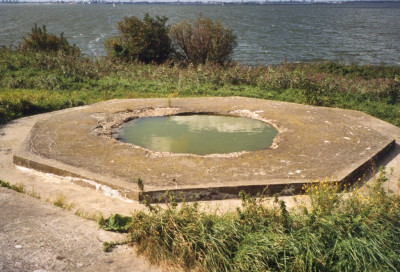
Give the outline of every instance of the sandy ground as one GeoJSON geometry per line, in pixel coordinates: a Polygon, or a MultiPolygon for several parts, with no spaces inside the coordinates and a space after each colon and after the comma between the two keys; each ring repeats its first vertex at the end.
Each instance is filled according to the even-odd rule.
{"type": "MultiPolygon", "coordinates": [[[[23,184],[27,192],[40,195],[41,200],[3,188],[0,189],[0,271],[97,271],[162,271],[158,268],[151,265],[143,258],[135,254],[134,249],[127,246],[120,246],[111,253],[103,253],[103,241],[113,241],[124,239],[124,236],[100,230],[96,222],[78,217],[74,214],[77,210],[88,215],[101,214],[106,217],[114,213],[129,215],[135,210],[145,208],[140,204],[120,198],[108,196],[101,192],[74,184],[66,179],[15,167],[12,162],[12,156],[13,152],[25,138],[36,120],[47,114],[14,120],[0,128],[0,180],[6,181],[12,184],[23,184]],[[60,195],[65,197],[67,201],[73,205],[73,209],[68,212],[50,204],[60,195]]],[[[400,147],[397,143],[395,150],[381,163],[387,167],[389,173],[392,167],[393,172],[385,188],[397,192],[400,173],[400,147]]],[[[240,200],[225,200],[223,201],[212,201],[200,203],[203,207],[223,212],[240,206],[240,200]]],[[[289,207],[296,204],[291,197],[284,197],[289,207]]],[[[374,179],[373,175],[365,178],[370,182],[374,179]]],[[[400,142],[399,134],[396,141],[400,142]]]]}

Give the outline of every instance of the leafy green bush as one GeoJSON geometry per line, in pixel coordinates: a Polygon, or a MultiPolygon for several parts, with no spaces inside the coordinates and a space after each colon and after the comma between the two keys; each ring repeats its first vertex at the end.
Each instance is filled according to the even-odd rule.
{"type": "Polygon", "coordinates": [[[231,61],[231,56],[237,44],[236,37],[231,29],[225,28],[220,22],[214,23],[211,19],[200,17],[194,21],[192,20],[189,21],[185,20],[178,24],[173,26],[172,27],[170,32],[173,43],[176,48],[176,55],[181,59],[188,63],[191,63],[195,65],[202,64],[209,62],[223,65],[231,61]]]}
{"type": "Polygon", "coordinates": [[[42,28],[37,26],[36,22],[33,28],[32,27],[32,31],[29,35],[28,38],[24,38],[24,42],[22,46],[22,50],[40,51],[49,52],[54,52],[61,51],[67,54],[76,55],[80,53],[80,50],[74,45],[70,46],[67,40],[61,32],[60,38],[53,34],[48,34],[45,24],[42,28]]]}
{"type": "Polygon", "coordinates": [[[105,46],[109,56],[122,60],[129,61],[136,60],[147,64],[152,62],[159,63],[165,62],[170,56],[172,52],[171,43],[170,39],[168,35],[169,28],[166,24],[167,18],[157,16],[153,18],[147,13],[142,21],[134,16],[128,17],[124,17],[123,21],[118,23],[118,29],[122,35],[105,40],[105,46]]]}

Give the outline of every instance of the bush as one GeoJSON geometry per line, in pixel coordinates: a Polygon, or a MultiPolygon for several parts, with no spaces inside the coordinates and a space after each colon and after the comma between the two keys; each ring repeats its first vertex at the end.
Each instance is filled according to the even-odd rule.
{"type": "Polygon", "coordinates": [[[80,53],[80,50],[74,45],[70,46],[67,40],[61,32],[60,38],[53,34],[48,34],[45,24],[42,28],[37,26],[36,22],[33,28],[31,33],[30,33],[28,38],[24,38],[24,42],[22,46],[22,50],[40,51],[49,52],[54,52],[61,51],[64,53],[74,55],[80,53]]]}
{"type": "Polygon", "coordinates": [[[165,62],[170,56],[172,52],[171,43],[170,39],[168,35],[169,28],[166,24],[167,18],[157,16],[153,18],[146,14],[143,20],[141,20],[134,16],[128,17],[124,17],[123,22],[118,22],[118,30],[121,32],[121,36],[114,37],[107,40],[106,39],[105,46],[109,56],[126,61],[131,61],[136,60],[147,64],[152,62],[161,63],[165,62]]]}
{"type": "Polygon", "coordinates": [[[188,21],[185,20],[171,28],[171,37],[178,57],[188,63],[192,63],[195,65],[210,62],[222,65],[231,62],[231,55],[237,44],[236,37],[233,33],[233,31],[222,26],[220,22],[215,23],[210,19],[200,17],[195,21],[192,20],[188,21]]]}

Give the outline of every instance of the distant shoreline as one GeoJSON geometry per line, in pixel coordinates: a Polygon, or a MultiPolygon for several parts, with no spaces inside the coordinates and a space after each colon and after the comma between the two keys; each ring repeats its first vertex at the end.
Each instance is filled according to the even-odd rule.
{"type": "Polygon", "coordinates": [[[112,1],[114,0],[106,1],[102,0],[86,1],[31,1],[5,0],[1,0],[0,4],[38,4],[42,5],[61,4],[78,4],[82,5],[95,4],[108,5],[112,4],[129,5],[345,5],[358,4],[356,5],[365,4],[396,4],[400,6],[400,1],[396,0],[388,1],[331,1],[323,2],[316,0],[300,0],[288,1],[257,1],[237,2],[227,1],[229,2],[221,1],[211,1],[205,2],[201,1],[191,2],[179,1],[161,2],[139,1],[126,2],[124,1],[112,1]]]}

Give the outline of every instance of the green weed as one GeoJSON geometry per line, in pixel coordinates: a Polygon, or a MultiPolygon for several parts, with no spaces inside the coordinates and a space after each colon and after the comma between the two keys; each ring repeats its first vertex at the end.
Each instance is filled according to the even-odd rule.
{"type": "Polygon", "coordinates": [[[15,191],[21,193],[25,193],[26,191],[25,185],[21,183],[11,184],[7,182],[0,180],[0,183],[1,187],[4,187],[15,191]]]}
{"type": "Polygon", "coordinates": [[[165,208],[153,204],[148,212],[140,211],[135,212],[129,225],[130,240],[137,246],[139,253],[144,254],[154,263],[166,262],[187,270],[192,269],[198,271],[396,271],[400,265],[400,196],[386,194],[382,187],[387,179],[382,168],[377,180],[369,192],[355,191],[347,185],[343,185],[327,180],[315,181],[303,187],[305,195],[297,197],[308,199],[296,209],[287,210],[285,202],[276,197],[271,203],[262,197],[254,198],[241,192],[242,205],[237,211],[219,215],[202,211],[196,203],[186,203],[178,204],[174,201],[174,197],[169,194],[170,201],[165,208]]]}
{"type": "Polygon", "coordinates": [[[71,202],[68,201],[66,196],[62,194],[58,194],[56,198],[53,202],[53,205],[57,206],[63,209],[70,210],[75,206],[75,204],[71,202]]]}
{"type": "Polygon", "coordinates": [[[26,192],[28,195],[37,199],[40,199],[41,197],[39,193],[33,188],[31,190],[26,192]]]}
{"type": "Polygon", "coordinates": [[[98,212],[89,212],[78,209],[78,210],[75,211],[75,215],[76,215],[85,219],[86,219],[94,221],[99,222],[100,219],[103,218],[102,214],[98,212]]]}
{"type": "Polygon", "coordinates": [[[115,247],[119,245],[123,245],[128,243],[128,241],[124,241],[122,242],[104,242],[103,245],[103,251],[106,252],[111,252],[115,247]]]}
{"type": "Polygon", "coordinates": [[[124,216],[119,214],[115,214],[106,219],[105,219],[101,216],[98,221],[99,224],[103,229],[111,231],[120,232],[127,232],[131,227],[132,221],[132,217],[124,216]]]}

